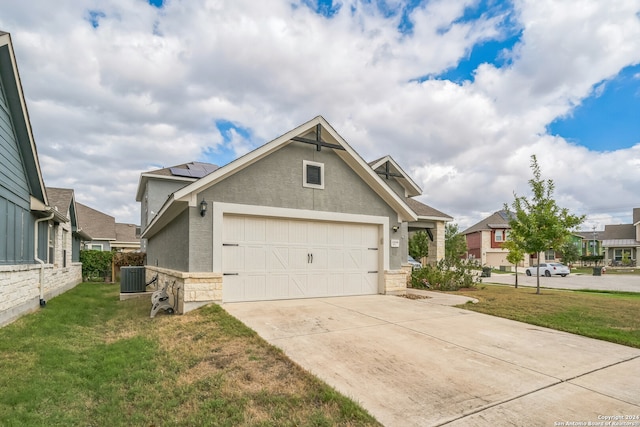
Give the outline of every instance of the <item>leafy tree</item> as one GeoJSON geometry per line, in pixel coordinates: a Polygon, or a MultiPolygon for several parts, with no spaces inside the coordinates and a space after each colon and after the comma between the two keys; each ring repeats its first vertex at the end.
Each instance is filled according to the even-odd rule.
{"type": "Polygon", "coordinates": [[[445,259],[450,261],[457,260],[463,257],[467,251],[466,239],[465,236],[459,233],[458,225],[454,223],[448,223],[445,227],[445,259]]]}
{"type": "Polygon", "coordinates": [[[518,276],[517,272],[518,264],[524,260],[525,253],[517,241],[513,240],[510,235],[510,239],[503,243],[502,248],[507,249],[509,252],[506,257],[508,262],[514,265],[515,269],[515,288],[518,288],[518,276]]]}
{"type": "Polygon", "coordinates": [[[569,265],[580,259],[580,252],[578,248],[574,242],[569,238],[563,243],[559,250],[562,254],[562,259],[563,263],[569,265]]]}
{"type": "MultiPolygon", "coordinates": [[[[505,209],[511,218],[509,224],[511,228],[511,237],[525,253],[536,253],[539,261],[541,252],[551,248],[558,249],[570,234],[570,229],[579,226],[584,220],[584,216],[578,216],[570,214],[567,208],[559,208],[553,198],[554,184],[551,179],[545,180],[541,179],[541,172],[536,156],[531,155],[531,168],[533,172],[533,178],[528,181],[533,195],[531,199],[514,194],[515,199],[512,204],[513,212],[506,203],[505,209]]],[[[538,264],[536,293],[540,295],[540,286],[539,263],[538,264]]]]}
{"type": "Polygon", "coordinates": [[[422,258],[427,257],[429,250],[429,238],[426,232],[421,230],[413,234],[413,235],[409,240],[409,255],[421,263],[422,258]]]}

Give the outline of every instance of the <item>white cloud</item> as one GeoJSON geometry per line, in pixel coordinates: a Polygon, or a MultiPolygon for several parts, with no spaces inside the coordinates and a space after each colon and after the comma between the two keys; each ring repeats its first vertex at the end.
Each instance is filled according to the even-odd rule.
{"type": "MultiPolygon", "coordinates": [[[[459,20],[467,7],[476,7],[477,1],[429,1],[411,11],[412,34],[399,33],[400,13],[385,18],[374,2],[342,1],[339,14],[328,20],[300,3],[281,1],[168,0],[160,10],[141,0],[64,1],[52,7],[50,2],[7,0],[0,18],[0,29],[11,31],[47,186],[75,187],[78,200],[115,216],[121,222],[138,222],[139,209],[134,200],[138,176],[144,170],[195,160],[205,152],[215,152],[224,142],[214,123],[223,119],[250,130],[251,140],[233,131],[227,148],[239,155],[321,113],[366,160],[390,154],[413,175],[424,191],[423,201],[455,217],[464,228],[512,200],[514,192],[528,192],[529,156],[537,153],[544,175],[555,180],[558,199],[580,213],[599,214],[597,222],[628,216],[640,200],[637,195],[640,169],[632,160],[640,157],[639,147],[597,154],[545,133],[546,125],[557,117],[571,113],[572,108],[626,66],[640,62],[639,0],[516,1],[513,22],[522,29],[522,40],[510,55],[510,65],[500,68],[485,63],[475,71],[475,80],[461,85],[439,80],[414,81],[418,77],[439,74],[466,59],[476,43],[505,37],[504,15],[485,16],[473,21],[459,20]],[[91,10],[103,13],[94,29],[88,19],[91,10]]],[[[387,2],[387,10],[401,10],[403,1],[387,2]]]]}

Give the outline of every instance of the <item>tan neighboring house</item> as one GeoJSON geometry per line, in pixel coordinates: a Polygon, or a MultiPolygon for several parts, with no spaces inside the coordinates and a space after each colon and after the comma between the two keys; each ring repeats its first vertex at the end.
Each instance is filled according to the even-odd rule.
{"type": "MultiPolygon", "coordinates": [[[[507,240],[511,229],[509,225],[509,218],[506,211],[500,210],[485,218],[460,233],[466,237],[467,251],[467,259],[478,261],[481,265],[496,268],[503,266],[510,266],[511,264],[506,258],[509,252],[501,246],[507,240]]],[[[527,268],[530,264],[529,257],[525,257],[525,261],[520,265],[527,268]]]]}
{"type": "Polygon", "coordinates": [[[128,252],[140,250],[139,228],[136,224],[116,223],[114,217],[80,203],[76,203],[79,221],[84,231],[91,236],[90,240],[84,242],[83,249],[90,250],[109,251],[128,252]]]}

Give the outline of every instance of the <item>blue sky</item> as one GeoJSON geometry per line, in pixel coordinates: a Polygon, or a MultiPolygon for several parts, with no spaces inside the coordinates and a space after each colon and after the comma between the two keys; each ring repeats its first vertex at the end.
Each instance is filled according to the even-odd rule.
{"type": "Polygon", "coordinates": [[[561,205],[589,216],[590,226],[629,221],[633,207],[640,207],[640,116],[640,0],[605,2],[601,0],[385,0],[134,0],[66,1],[51,9],[49,0],[7,0],[0,18],[0,29],[11,32],[45,181],[52,187],[75,188],[77,200],[117,217],[120,222],[136,222],[140,208],[133,198],[141,172],[193,161],[208,161],[222,166],[320,114],[367,161],[390,154],[424,190],[419,200],[453,217],[463,228],[500,209],[515,193],[527,192],[530,154],[538,154],[544,176],[554,180],[561,205]],[[74,153],[74,168],[64,167],[70,153],[74,153]]]}
{"type": "Polygon", "coordinates": [[[640,142],[640,65],[624,68],[617,76],[610,80],[603,82],[594,89],[592,95],[581,102],[568,117],[559,118],[551,123],[548,127],[548,132],[554,135],[558,135],[576,144],[585,146],[592,150],[601,151],[610,151],[630,147],[640,142]]]}

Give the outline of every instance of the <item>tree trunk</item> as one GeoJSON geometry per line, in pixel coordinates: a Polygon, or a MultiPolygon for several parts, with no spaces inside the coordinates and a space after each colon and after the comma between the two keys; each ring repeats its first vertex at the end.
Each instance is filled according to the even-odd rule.
{"type": "Polygon", "coordinates": [[[515,287],[517,290],[518,286],[518,276],[517,263],[515,266],[515,287]]]}
{"type": "Polygon", "coordinates": [[[540,252],[538,252],[537,255],[537,283],[536,294],[540,294],[540,277],[539,273],[540,269],[540,252]]]}

